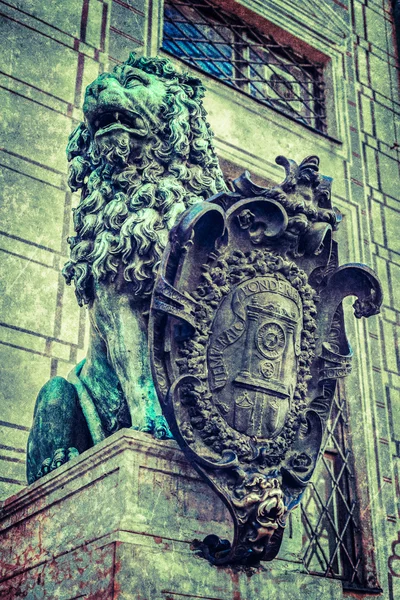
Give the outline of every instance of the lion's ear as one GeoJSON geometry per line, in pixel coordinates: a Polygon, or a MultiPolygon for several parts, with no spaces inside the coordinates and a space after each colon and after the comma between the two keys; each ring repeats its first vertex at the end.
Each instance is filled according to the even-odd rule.
{"type": "Polygon", "coordinates": [[[87,128],[82,121],[73,131],[70,135],[68,141],[66,149],[67,157],[68,161],[71,161],[74,157],[79,156],[84,156],[87,152],[89,148],[90,142],[90,136],[89,132],[87,128]]]}
{"type": "Polygon", "coordinates": [[[137,63],[136,52],[130,52],[128,60],[123,63],[129,66],[135,67],[137,63]]]}
{"type": "Polygon", "coordinates": [[[185,83],[185,85],[190,87],[192,91],[191,97],[195,100],[199,101],[200,100],[204,97],[205,93],[205,88],[200,79],[195,77],[189,76],[188,76],[184,83],[185,83]]]}

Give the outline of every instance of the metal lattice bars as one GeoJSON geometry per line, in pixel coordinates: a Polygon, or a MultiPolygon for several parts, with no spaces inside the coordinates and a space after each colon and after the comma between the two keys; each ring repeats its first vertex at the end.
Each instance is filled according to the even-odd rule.
{"type": "Polygon", "coordinates": [[[358,529],[356,517],[357,502],[350,495],[349,481],[354,478],[351,462],[352,453],[347,446],[345,431],[347,426],[344,400],[335,396],[330,425],[327,430],[327,435],[321,451],[321,457],[319,463],[319,476],[310,486],[301,505],[302,519],[305,533],[304,542],[303,564],[309,573],[338,578],[355,585],[360,585],[360,567],[361,557],[356,550],[355,537],[358,529]]]}
{"type": "Polygon", "coordinates": [[[326,122],[323,73],[322,65],[311,61],[307,58],[296,53],[287,45],[279,43],[271,36],[250,25],[237,16],[228,13],[219,7],[213,6],[209,0],[198,0],[194,3],[187,0],[165,0],[163,49],[193,66],[217,78],[257,100],[322,133],[326,133],[326,122]]]}

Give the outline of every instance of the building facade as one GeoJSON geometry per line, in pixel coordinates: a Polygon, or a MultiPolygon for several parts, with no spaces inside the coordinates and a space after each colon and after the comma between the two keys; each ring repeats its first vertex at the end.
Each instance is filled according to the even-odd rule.
{"type": "Polygon", "coordinates": [[[72,0],[68,2],[30,0],[1,2],[2,52],[0,96],[2,105],[0,240],[2,278],[0,335],[1,371],[0,408],[0,494],[3,499],[25,486],[25,449],[37,392],[50,376],[65,375],[84,357],[87,340],[87,312],[77,306],[73,289],[66,286],[60,270],[68,255],[67,236],[72,233],[72,208],[79,198],[67,188],[65,148],[68,135],[80,120],[84,89],[98,74],[127,59],[131,51],[149,56],[164,55],[201,78],[207,89],[205,104],[223,170],[228,180],[248,169],[256,182],[279,184],[284,175],[274,158],[281,154],[298,161],[311,154],[319,155],[321,172],[334,178],[333,203],[344,215],[337,235],[341,263],[362,262],[375,269],[384,289],[384,303],[380,317],[354,322],[350,302],[345,305],[347,332],[355,352],[352,374],[340,385],[320,466],[294,526],[302,527],[301,568],[316,576],[343,580],[343,594],[368,598],[377,595],[392,600],[400,595],[400,526],[399,497],[400,434],[398,325],[400,321],[400,195],[399,191],[400,109],[398,62],[392,3],[388,0],[298,0],[291,2],[284,0],[72,0]]]}

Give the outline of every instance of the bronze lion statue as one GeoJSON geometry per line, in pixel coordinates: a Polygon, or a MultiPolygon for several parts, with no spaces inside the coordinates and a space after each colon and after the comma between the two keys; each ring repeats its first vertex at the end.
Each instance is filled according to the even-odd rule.
{"type": "Polygon", "coordinates": [[[67,379],[56,377],[47,382],[38,395],[28,446],[27,475],[29,484],[123,427],[149,432],[159,438],[171,437],[153,386],[148,357],[147,328],[148,310],[156,273],[170,231],[180,214],[188,207],[226,189],[212,142],[212,134],[202,102],[205,90],[199,79],[177,71],[169,60],[162,58],[137,58],[132,54],[124,64],[115,67],[113,73],[103,73],[87,88],[83,108],[84,120],[71,134],[67,148],[69,164],[69,184],[72,191],[81,190],[80,203],[73,213],[75,236],[69,238],[70,258],[62,271],[68,284],[74,282],[78,304],[88,306],[90,319],[90,343],[86,359],[76,366],[67,379]]]}

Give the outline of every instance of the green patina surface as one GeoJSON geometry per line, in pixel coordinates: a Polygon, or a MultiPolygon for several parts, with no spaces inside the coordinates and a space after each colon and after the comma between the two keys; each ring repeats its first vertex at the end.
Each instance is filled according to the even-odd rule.
{"type": "MultiPolygon", "coordinates": [[[[112,31],[104,17],[101,3],[90,0],[87,27],[81,27],[84,19],[83,1],[74,0],[67,3],[13,0],[2,6],[1,147],[0,247],[1,251],[0,343],[1,384],[0,395],[0,493],[4,498],[25,486],[25,449],[37,393],[50,376],[65,376],[84,358],[89,340],[86,308],[78,308],[72,287],[67,287],[59,271],[68,257],[67,236],[73,234],[70,208],[77,205],[78,195],[69,193],[66,183],[65,141],[80,119],[84,88],[107,66],[108,54],[101,45],[103,31],[113,59],[124,60],[130,50],[159,47],[157,14],[153,13],[152,29],[143,30],[136,43],[118,32],[129,33],[131,17],[141,24],[144,19],[118,4],[110,5],[112,31]],[[81,40],[79,50],[73,38],[81,40]]],[[[390,15],[378,3],[353,1],[348,12],[335,3],[325,3],[337,16],[335,23],[348,22],[355,35],[356,47],[344,41],[345,52],[334,55],[331,97],[337,99],[334,108],[342,146],[327,142],[261,107],[251,107],[229,88],[204,76],[208,90],[206,105],[221,157],[271,181],[277,174],[271,166],[274,156],[281,153],[300,158],[315,151],[316,143],[322,164],[329,164],[336,181],[336,203],[345,215],[342,230],[343,259],[373,263],[384,286],[385,304],[379,323],[368,323],[368,332],[349,323],[350,338],[356,341],[360,354],[347,387],[350,409],[350,425],[357,462],[358,479],[366,517],[372,517],[371,547],[378,548],[379,572],[385,598],[395,598],[399,591],[398,544],[398,506],[394,481],[399,459],[394,456],[400,436],[398,353],[398,332],[400,297],[398,162],[399,122],[395,104],[398,100],[398,80],[390,15]],[[366,364],[372,374],[365,382],[360,375],[366,364]]],[[[300,10],[298,35],[312,45],[324,19],[316,5],[314,22],[309,15],[307,26],[300,10]]],[[[276,1],[276,12],[270,9],[270,19],[284,25],[277,17],[287,8],[276,1]]],[[[145,8],[139,3],[134,7],[141,11],[145,8]]]]}

